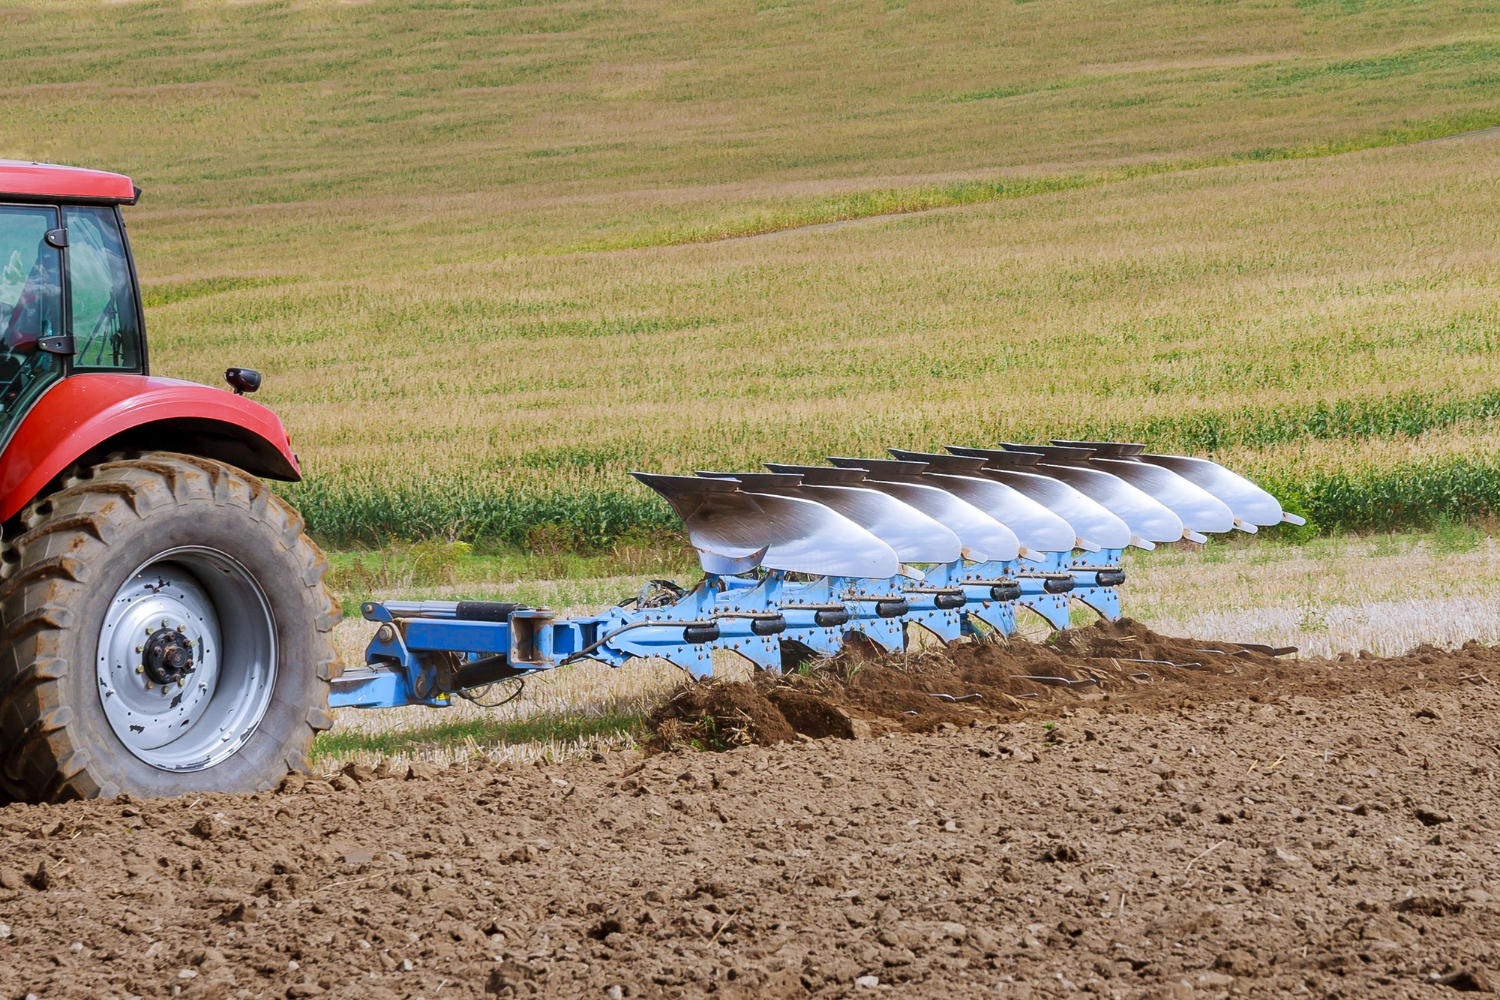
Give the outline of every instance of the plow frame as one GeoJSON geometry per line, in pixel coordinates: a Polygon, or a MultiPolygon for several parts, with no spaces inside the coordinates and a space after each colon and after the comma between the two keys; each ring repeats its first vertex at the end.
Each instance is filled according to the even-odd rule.
{"type": "Polygon", "coordinates": [[[559,618],[548,609],[489,602],[367,602],[361,613],[379,626],[365,653],[366,665],[334,682],[332,707],[442,706],[476,688],[589,659],[617,668],[637,658],[662,658],[697,678],[713,675],[716,653],[731,653],[764,670],[781,670],[807,657],[830,657],[854,646],[887,654],[907,651],[917,628],[943,643],[1008,637],[1017,631],[1017,614],[1035,613],[1054,631],[1069,628],[1074,602],[1107,620],[1119,619],[1124,547],[1206,541],[1205,532],[1254,531],[1261,525],[1304,522],[1249,481],[1206,459],[1145,455],[1141,444],[1057,441],[1049,445],[1006,445],[1005,450],[950,448],[946,455],[892,449],[893,459],[832,458],[830,467],[769,464],[770,473],[633,474],[676,510],[706,572],[691,590],[655,580],[637,598],[593,615],[559,618]]]}
{"type": "Polygon", "coordinates": [[[730,652],[765,670],[779,670],[802,654],[828,658],[861,641],[887,654],[907,650],[910,627],[920,627],[942,642],[1012,634],[1018,612],[1033,611],[1054,628],[1068,627],[1071,596],[1084,597],[1095,610],[1119,606],[1113,587],[1097,586],[1094,568],[1074,573],[1017,571],[1011,562],[940,566],[919,581],[900,577],[879,581],[830,577],[801,582],[773,570],[760,579],[706,574],[696,587],[670,605],[647,609],[613,608],[600,615],[558,619],[547,609],[472,602],[365,602],[361,616],[380,625],[366,650],[366,670],[349,670],[334,685],[331,707],[386,708],[416,705],[447,707],[460,689],[450,686],[455,667],[481,665],[484,682],[549,670],[588,658],[617,668],[636,658],[663,658],[698,678],[713,675],[715,651],[730,652]],[[1047,590],[1061,581],[1069,586],[1059,594],[1047,590]]]}

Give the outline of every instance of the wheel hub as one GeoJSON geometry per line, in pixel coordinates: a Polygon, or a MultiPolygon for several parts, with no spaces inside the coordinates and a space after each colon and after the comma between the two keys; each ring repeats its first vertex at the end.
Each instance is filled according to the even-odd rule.
{"type": "Polygon", "coordinates": [[[270,705],[276,672],[276,639],[274,623],[265,594],[253,577],[229,555],[206,547],[184,547],[163,552],[131,574],[118,589],[107,610],[100,631],[97,660],[98,689],[104,712],[116,736],[132,754],[154,767],[171,771],[201,770],[228,759],[251,738],[270,705]]]}
{"type": "Polygon", "coordinates": [[[153,632],[144,645],[142,664],[145,675],[156,684],[167,685],[179,682],[196,668],[193,641],[181,630],[163,627],[153,632]]]}

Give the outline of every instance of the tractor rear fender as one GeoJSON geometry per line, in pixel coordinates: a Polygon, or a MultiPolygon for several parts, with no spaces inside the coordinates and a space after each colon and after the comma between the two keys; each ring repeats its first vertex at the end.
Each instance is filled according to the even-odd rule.
{"type": "Polygon", "coordinates": [[[79,461],[99,461],[112,452],[127,450],[164,450],[217,459],[260,477],[291,481],[301,480],[300,468],[283,425],[271,410],[246,398],[201,384],[151,376],[123,374],[79,374],[59,381],[40,397],[23,419],[0,456],[0,522],[8,521],[68,468],[79,461]]]}

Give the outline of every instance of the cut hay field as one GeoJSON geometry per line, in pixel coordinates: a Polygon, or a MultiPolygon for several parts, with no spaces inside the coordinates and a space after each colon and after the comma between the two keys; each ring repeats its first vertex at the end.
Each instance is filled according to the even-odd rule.
{"type": "Polygon", "coordinates": [[[655,2],[81,3],[0,4],[0,55],[9,73],[0,113],[0,152],[126,170],[147,192],[129,215],[146,290],[155,371],[213,382],[227,363],[260,367],[309,473],[291,492],[325,542],[431,537],[586,547],[671,526],[670,512],[624,476],[629,468],[679,470],[1049,435],[1118,435],[1217,456],[1269,484],[1323,527],[1386,528],[1500,510],[1496,170],[1500,138],[1484,134],[1427,142],[1500,125],[1500,7],[1493,3],[1326,0],[1199,4],[1136,0],[1101,3],[655,2]]]}

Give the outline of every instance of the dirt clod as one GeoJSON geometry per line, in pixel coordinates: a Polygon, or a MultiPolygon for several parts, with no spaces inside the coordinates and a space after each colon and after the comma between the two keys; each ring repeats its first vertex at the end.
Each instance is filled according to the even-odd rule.
{"type": "Polygon", "coordinates": [[[1241,978],[1253,978],[1264,974],[1266,966],[1254,953],[1242,948],[1237,948],[1220,955],[1214,962],[1213,969],[1241,978]]]}
{"type": "Polygon", "coordinates": [[[1434,826],[1452,821],[1451,815],[1445,812],[1425,807],[1419,807],[1413,810],[1415,818],[1425,826],[1434,826]]]}
{"type": "Polygon", "coordinates": [[[349,761],[341,770],[341,774],[354,781],[362,784],[377,780],[376,773],[370,768],[356,761],[349,761]]]}
{"type": "Polygon", "coordinates": [[[846,713],[825,699],[814,694],[785,687],[775,687],[770,692],[769,699],[782,715],[794,732],[816,739],[830,737],[852,739],[856,736],[851,720],[846,713]]]}
{"type": "Polygon", "coordinates": [[[1448,987],[1461,992],[1494,992],[1489,975],[1484,969],[1476,967],[1458,970],[1440,977],[1436,981],[1437,985],[1448,987]]]}
{"type": "Polygon", "coordinates": [[[1426,895],[1419,895],[1398,900],[1392,907],[1392,911],[1430,917],[1445,917],[1461,914],[1465,908],[1464,903],[1458,900],[1426,895]]]}
{"type": "Polygon", "coordinates": [[[212,816],[206,816],[199,819],[191,828],[195,835],[206,840],[211,840],[222,835],[227,832],[227,827],[221,820],[212,816]]]}
{"type": "Polygon", "coordinates": [[[651,714],[648,724],[656,735],[648,745],[659,750],[680,746],[720,750],[752,744],[771,745],[792,741],[795,732],[781,711],[766,695],[777,685],[766,678],[759,678],[747,684],[710,682],[686,687],[651,714]]]}
{"type": "Polygon", "coordinates": [[[1083,854],[1079,848],[1065,843],[1058,843],[1047,848],[1041,855],[1041,861],[1056,863],[1075,863],[1082,860],[1083,854]]]}

